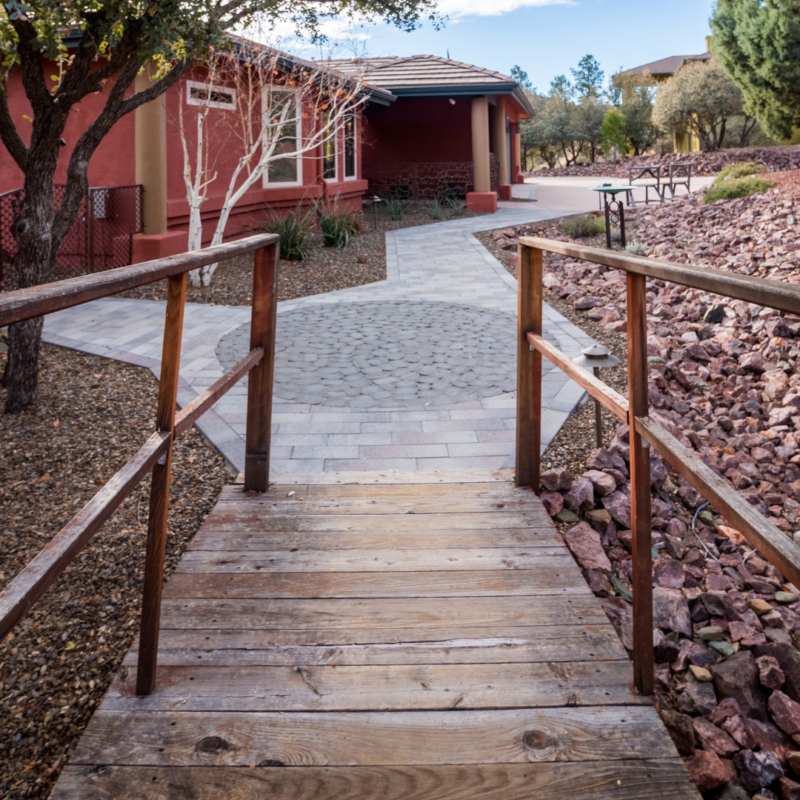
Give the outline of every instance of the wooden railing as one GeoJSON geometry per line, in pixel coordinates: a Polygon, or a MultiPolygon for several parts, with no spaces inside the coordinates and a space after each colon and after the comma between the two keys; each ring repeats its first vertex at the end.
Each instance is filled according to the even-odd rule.
{"type": "Polygon", "coordinates": [[[630,428],[631,524],[632,529],[634,682],[638,691],[652,695],[654,683],[650,459],[647,447],[651,446],[761,552],[763,556],[794,584],[800,587],[800,548],[756,510],[723,479],[649,415],[648,384],[646,281],[649,277],[768,307],[800,316],[800,285],[679,264],[535,237],[521,237],[519,251],[518,376],[516,474],[517,483],[540,493],[541,407],[542,355],[560,368],[630,428]],[[628,399],[621,395],[577,365],[543,338],[542,295],[542,270],[544,250],[626,271],[627,275],[628,399]]]}
{"type": "Polygon", "coordinates": [[[175,440],[244,376],[249,374],[244,491],[266,492],[268,484],[277,297],[278,236],[269,233],[167,258],[0,295],[0,327],[41,316],[167,278],[168,290],[155,433],[85,506],[0,593],[0,641],[15,626],[148,473],[152,470],[136,694],[150,695],[155,685],[161,600],[164,571],[171,461],[175,440]],[[188,271],[253,252],[254,258],[250,352],[227,373],[176,415],[182,333],[188,271]]]}

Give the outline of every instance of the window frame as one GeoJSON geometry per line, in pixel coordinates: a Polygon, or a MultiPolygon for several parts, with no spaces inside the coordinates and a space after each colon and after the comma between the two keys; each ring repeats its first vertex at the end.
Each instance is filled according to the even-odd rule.
{"type": "Polygon", "coordinates": [[[235,111],[237,107],[236,91],[235,88],[189,80],[186,80],[186,104],[188,105],[220,109],[224,110],[235,111]],[[232,105],[211,100],[200,100],[192,97],[192,89],[199,90],[204,90],[208,92],[214,91],[226,94],[233,99],[232,105]]]}
{"type": "MultiPolygon", "coordinates": [[[[337,183],[340,179],[338,144],[339,132],[335,126],[333,130],[328,137],[323,137],[322,144],[322,176],[325,181],[329,183],[337,183]],[[334,173],[333,177],[325,177],[325,144],[331,141],[333,142],[333,153],[334,173]]],[[[323,126],[325,124],[323,115],[323,126]]]]}
{"type": "MultiPolygon", "coordinates": [[[[301,97],[299,89],[288,87],[284,88],[269,86],[262,89],[262,122],[268,106],[267,95],[272,92],[293,95],[296,112],[296,150],[301,150],[303,139],[301,97]]],[[[295,187],[303,185],[303,156],[299,152],[294,158],[297,165],[296,169],[297,179],[293,181],[271,181],[269,175],[269,164],[264,171],[262,177],[262,185],[264,189],[274,188],[295,187]]]]}
{"type": "Polygon", "coordinates": [[[346,126],[343,132],[343,165],[344,181],[354,181],[358,179],[358,169],[359,163],[358,156],[359,128],[358,124],[359,116],[355,110],[349,114],[352,120],[353,161],[353,175],[347,176],[347,137],[346,126]]]}

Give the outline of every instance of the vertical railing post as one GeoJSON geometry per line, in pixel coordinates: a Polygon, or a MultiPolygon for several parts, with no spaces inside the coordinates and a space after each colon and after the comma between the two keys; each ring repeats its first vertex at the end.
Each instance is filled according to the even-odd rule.
{"type": "Polygon", "coordinates": [[[170,433],[171,437],[168,450],[153,469],[146,548],[140,640],[136,688],[137,695],[149,695],[155,687],[161,604],[164,570],[170,484],[171,461],[173,452],[175,411],[179,377],[180,355],[187,280],[187,273],[169,278],[167,303],[160,373],[156,426],[158,431],[170,433]]]}
{"type": "Polygon", "coordinates": [[[278,247],[277,243],[258,249],[254,256],[250,349],[264,348],[264,358],[249,372],[244,487],[244,491],[266,492],[268,488],[276,330],[277,300],[277,275],[278,247]]]}
{"type": "Polygon", "coordinates": [[[646,289],[646,276],[627,273],[627,313],[631,503],[633,587],[633,626],[634,682],[636,688],[641,694],[652,695],[654,688],[652,565],[650,451],[635,427],[635,418],[648,416],[647,306],[646,289]]]}
{"type": "Polygon", "coordinates": [[[516,460],[516,485],[529,486],[539,495],[540,490],[541,426],[541,400],[542,354],[531,348],[526,337],[529,332],[542,335],[543,329],[542,302],[542,270],[543,254],[540,249],[519,245],[518,288],[518,336],[517,391],[516,460]]]}

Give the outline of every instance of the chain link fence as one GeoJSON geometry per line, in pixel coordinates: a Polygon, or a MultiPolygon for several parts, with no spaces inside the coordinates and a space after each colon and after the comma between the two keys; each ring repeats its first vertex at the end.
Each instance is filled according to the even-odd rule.
{"type": "MultiPolygon", "coordinates": [[[[87,196],[82,200],[78,215],[63,244],[50,277],[52,281],[129,265],[132,259],[132,235],[144,232],[142,197],[143,189],[141,185],[90,188],[87,196]]],[[[16,189],[0,195],[0,291],[8,291],[17,288],[18,227],[23,218],[24,189],[16,189]]],[[[54,186],[56,207],[61,203],[66,187],[62,183],[54,186]]]]}

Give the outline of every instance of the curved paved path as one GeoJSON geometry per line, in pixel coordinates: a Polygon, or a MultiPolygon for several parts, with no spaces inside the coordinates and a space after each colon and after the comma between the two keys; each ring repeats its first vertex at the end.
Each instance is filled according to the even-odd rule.
{"type": "MultiPolygon", "coordinates": [[[[387,281],[280,303],[272,468],[281,472],[499,468],[512,465],[516,402],[514,391],[516,282],[476,239],[472,233],[558,216],[530,205],[517,204],[494,215],[451,221],[387,233],[387,281]]],[[[148,367],[158,374],[164,309],[164,302],[108,298],[47,317],[44,338],[49,342],[148,367]]],[[[185,405],[223,374],[239,351],[249,318],[249,308],[186,304],[179,405],[185,405]]],[[[237,469],[243,469],[246,392],[245,379],[200,420],[199,427],[237,469]]],[[[543,443],[548,444],[584,392],[555,368],[546,374],[543,389],[543,443]]],[[[593,340],[555,311],[545,306],[545,336],[573,356],[593,340]]]]}

